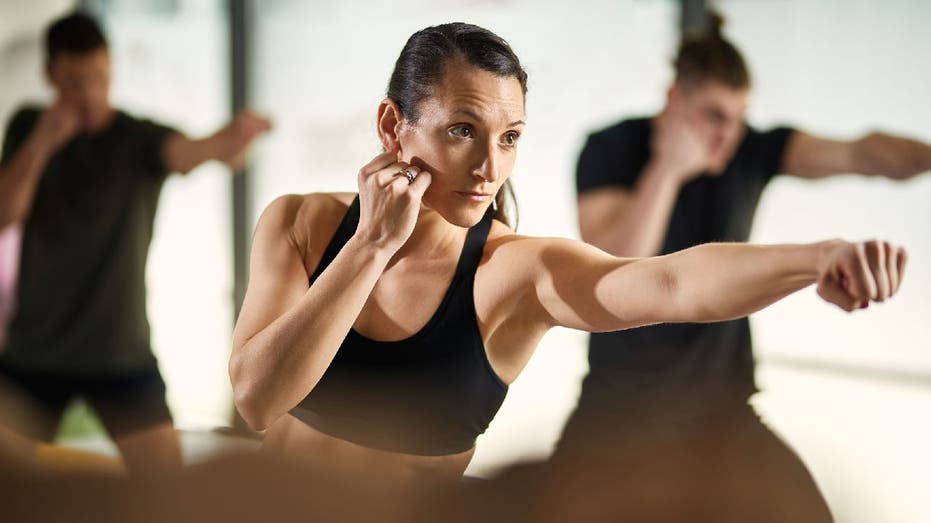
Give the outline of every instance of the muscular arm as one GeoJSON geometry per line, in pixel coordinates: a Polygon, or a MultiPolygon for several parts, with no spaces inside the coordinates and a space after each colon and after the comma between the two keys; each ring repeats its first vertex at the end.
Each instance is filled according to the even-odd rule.
{"type": "Polygon", "coordinates": [[[663,322],[708,322],[723,321],[749,315],[792,293],[817,282],[822,297],[850,312],[866,301],[886,299],[897,290],[905,263],[904,252],[884,242],[850,243],[838,241],[801,245],[706,244],[661,257],[633,259],[618,259],[583,244],[566,240],[539,240],[530,257],[538,267],[534,284],[544,319],[551,324],[592,331],[610,331],[663,322]]]}
{"type": "Polygon", "coordinates": [[[626,257],[638,257],[653,256],[660,252],[669,222],[681,185],[677,177],[665,174],[661,165],[651,162],[646,167],[632,190],[619,187],[605,187],[587,191],[578,196],[578,213],[581,239],[615,256],[626,257]]]}
{"type": "Polygon", "coordinates": [[[192,139],[178,133],[173,134],[166,139],[162,147],[162,156],[163,162],[170,172],[187,173],[205,162],[212,160],[221,161],[234,168],[238,168],[243,163],[247,149],[258,135],[269,130],[271,126],[269,121],[249,111],[243,111],[230,123],[210,136],[200,139],[192,139]]]}
{"type": "MultiPolygon", "coordinates": [[[[245,420],[255,429],[262,430],[302,400],[320,379],[361,310],[390,257],[384,251],[353,239],[348,242],[328,267],[319,276],[312,287],[308,288],[308,275],[292,232],[300,213],[316,214],[328,196],[317,196],[301,205],[301,196],[281,197],[271,204],[260,219],[254,238],[248,289],[235,329],[229,370],[237,407],[245,420]]],[[[299,223],[314,223],[312,218],[299,223]]]]}
{"type": "Polygon", "coordinates": [[[822,138],[797,130],[790,139],[783,161],[783,171],[797,176],[814,179],[823,178],[834,175],[852,173],[883,176],[892,179],[903,180],[931,170],[931,145],[912,139],[875,132],[853,141],[841,141],[822,138]]]}

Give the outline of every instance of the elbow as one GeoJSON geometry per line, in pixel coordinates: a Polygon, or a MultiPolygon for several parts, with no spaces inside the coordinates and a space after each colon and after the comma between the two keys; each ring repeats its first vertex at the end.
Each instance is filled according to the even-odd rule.
{"type": "Polygon", "coordinates": [[[262,431],[268,428],[275,420],[277,416],[273,416],[267,402],[263,397],[261,384],[255,379],[249,376],[244,372],[243,365],[240,359],[234,355],[230,361],[229,372],[235,407],[239,414],[251,429],[258,431],[262,431]]]}
{"type": "Polygon", "coordinates": [[[0,230],[6,229],[8,227],[14,225],[21,224],[25,219],[24,213],[20,212],[17,205],[9,205],[0,210],[0,230]]]}
{"type": "Polygon", "coordinates": [[[7,212],[0,212],[0,230],[6,229],[8,226],[13,225],[16,221],[11,213],[7,212]]]}
{"type": "Polygon", "coordinates": [[[263,407],[262,402],[258,399],[256,394],[249,391],[249,387],[241,386],[238,387],[234,386],[234,400],[236,408],[239,414],[249,427],[256,431],[264,431],[271,425],[275,418],[263,407]]]}

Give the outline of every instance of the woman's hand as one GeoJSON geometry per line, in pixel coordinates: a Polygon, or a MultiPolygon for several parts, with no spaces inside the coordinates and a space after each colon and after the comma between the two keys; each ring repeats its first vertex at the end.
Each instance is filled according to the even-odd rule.
{"type": "Polygon", "coordinates": [[[358,177],[360,204],[360,221],[355,237],[381,248],[393,254],[406,242],[414,229],[420,208],[423,195],[432,180],[429,173],[407,163],[398,161],[396,150],[380,154],[360,170],[358,177]],[[411,183],[404,170],[409,170],[415,178],[411,183]]]}
{"type": "Polygon", "coordinates": [[[872,240],[872,241],[853,243],[842,241],[833,242],[825,263],[819,272],[818,285],[818,294],[824,299],[849,312],[867,307],[870,301],[883,302],[896,293],[903,278],[907,255],[904,249],[885,241],[872,240]]]}

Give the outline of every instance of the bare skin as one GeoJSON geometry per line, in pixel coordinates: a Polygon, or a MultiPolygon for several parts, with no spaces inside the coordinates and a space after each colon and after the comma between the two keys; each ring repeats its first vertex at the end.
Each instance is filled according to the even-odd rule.
{"type": "MultiPolygon", "coordinates": [[[[432,474],[460,474],[472,453],[431,457],[386,453],[331,439],[286,414],[315,388],[350,328],[374,340],[398,340],[417,332],[434,313],[452,277],[468,227],[478,223],[513,168],[518,137],[524,126],[523,96],[518,80],[496,76],[465,63],[454,62],[422,106],[418,122],[405,121],[392,100],[382,101],[378,114],[378,133],[386,151],[359,171],[360,223],[356,233],[309,289],[308,281],[354,194],[287,195],[270,204],[261,218],[254,239],[249,287],[234,334],[230,373],[237,405],[245,420],[255,429],[268,429],[266,447],[281,454],[354,467],[382,462],[394,477],[416,478],[432,474]],[[399,172],[409,166],[419,173],[411,185],[399,172]]],[[[475,279],[474,305],[487,356],[495,373],[506,383],[512,382],[527,363],[541,337],[555,325],[590,331],[610,331],[660,322],[720,321],[747,315],[815,282],[826,300],[852,312],[866,301],[887,299],[898,289],[905,262],[904,251],[886,242],[850,243],[838,240],[806,245],[759,246],[738,244],[712,244],[657,258],[617,258],[580,241],[520,236],[498,220],[492,226],[475,279]]]]}

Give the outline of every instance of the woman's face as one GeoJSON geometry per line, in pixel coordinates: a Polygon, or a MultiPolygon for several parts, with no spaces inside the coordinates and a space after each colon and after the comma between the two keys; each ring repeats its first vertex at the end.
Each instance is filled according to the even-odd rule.
{"type": "Polygon", "coordinates": [[[422,101],[419,108],[420,116],[416,123],[402,122],[398,135],[401,159],[431,173],[432,181],[423,198],[423,202],[453,224],[468,228],[479,222],[501,187],[511,174],[516,157],[517,144],[524,127],[524,98],[520,82],[514,77],[500,77],[458,59],[448,64],[443,79],[434,89],[433,94],[422,101]]]}

